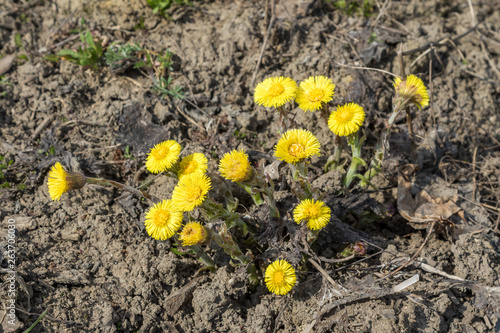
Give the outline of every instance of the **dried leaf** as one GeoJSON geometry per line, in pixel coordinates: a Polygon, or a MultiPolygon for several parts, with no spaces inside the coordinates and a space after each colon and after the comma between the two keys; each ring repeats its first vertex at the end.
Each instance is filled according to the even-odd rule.
{"type": "Polygon", "coordinates": [[[446,221],[453,215],[459,213],[461,209],[456,205],[457,195],[447,201],[441,198],[434,198],[424,190],[420,191],[414,198],[411,194],[411,185],[410,176],[417,170],[418,166],[409,164],[402,168],[398,176],[398,188],[397,203],[399,212],[414,228],[419,229],[426,228],[432,222],[436,220],[442,221],[446,221]]]}

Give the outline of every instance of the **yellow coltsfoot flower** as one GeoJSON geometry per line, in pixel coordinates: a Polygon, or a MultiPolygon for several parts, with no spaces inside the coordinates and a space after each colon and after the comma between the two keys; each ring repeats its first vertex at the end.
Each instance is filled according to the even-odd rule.
{"type": "Polygon", "coordinates": [[[181,240],[183,246],[188,246],[202,244],[206,242],[208,238],[209,234],[208,230],[200,223],[196,222],[188,222],[184,227],[181,233],[180,232],[179,240],[181,240]]]}
{"type": "Polygon", "coordinates": [[[293,216],[296,223],[299,224],[304,221],[307,222],[308,229],[315,230],[319,230],[325,227],[329,223],[331,216],[331,209],[327,206],[321,201],[314,201],[314,199],[306,199],[301,201],[298,206],[294,209],[293,216]]]}
{"type": "Polygon", "coordinates": [[[305,111],[314,111],[322,108],[322,105],[328,103],[333,99],[334,91],[335,86],[330,79],[323,76],[315,76],[307,79],[300,83],[299,88],[297,92],[296,101],[301,109],[305,111]]]}
{"type": "Polygon", "coordinates": [[[192,174],[206,174],[208,159],[201,153],[194,153],[183,158],[179,164],[179,169],[177,173],[179,179],[187,175],[192,174]]]}
{"type": "Polygon", "coordinates": [[[419,109],[423,107],[428,106],[429,102],[429,97],[427,89],[421,79],[414,75],[408,75],[405,81],[403,81],[398,76],[394,81],[394,87],[396,92],[396,96],[402,97],[404,101],[408,101],[416,105],[419,109]]]}
{"type": "Polygon", "coordinates": [[[153,148],[151,150],[147,158],[146,165],[147,170],[154,174],[159,173],[165,171],[170,168],[178,161],[181,150],[181,146],[176,141],[172,140],[168,140],[158,144],[153,148]]]}
{"type": "Polygon", "coordinates": [[[191,174],[183,177],[179,181],[172,194],[172,200],[175,208],[181,211],[192,211],[196,207],[202,204],[206,197],[208,192],[211,188],[211,179],[204,174],[191,174]]]}
{"type": "Polygon", "coordinates": [[[320,144],[316,137],[311,132],[301,129],[291,129],[283,134],[275,148],[275,156],[281,160],[291,164],[295,164],[314,155],[320,155],[320,144]]]}
{"type": "Polygon", "coordinates": [[[219,164],[219,171],[224,178],[230,180],[234,182],[243,182],[250,179],[252,175],[252,169],[250,163],[248,159],[248,155],[242,150],[238,151],[234,150],[230,152],[225,154],[221,160],[219,164]]]}
{"type": "Polygon", "coordinates": [[[273,107],[277,108],[294,99],[297,91],[297,84],[293,79],[286,77],[280,76],[282,77],[274,77],[268,78],[263,81],[256,86],[254,94],[254,99],[255,103],[262,105],[266,107],[273,107]]]}
{"type": "Polygon", "coordinates": [[[290,264],[284,260],[277,260],[268,266],[265,273],[265,282],[267,287],[269,291],[278,295],[284,295],[288,293],[293,288],[296,283],[296,276],[294,268],[290,264]]]}
{"type": "Polygon", "coordinates": [[[86,179],[84,175],[77,173],[66,172],[61,164],[62,163],[57,162],[50,170],[48,176],[48,181],[49,195],[53,201],[59,201],[62,195],[63,194],[71,190],[81,189],[86,183],[86,179]]]}
{"type": "Polygon", "coordinates": [[[342,106],[338,106],[336,111],[332,112],[329,117],[328,124],[329,127],[332,132],[339,136],[347,136],[356,133],[362,125],[364,121],[365,117],[365,113],[362,107],[355,103],[349,103],[342,106]]]}
{"type": "Polygon", "coordinates": [[[145,216],[145,225],[148,235],[157,240],[165,240],[173,236],[179,229],[181,225],[183,217],[183,213],[174,208],[172,200],[164,200],[152,206],[145,216]]]}

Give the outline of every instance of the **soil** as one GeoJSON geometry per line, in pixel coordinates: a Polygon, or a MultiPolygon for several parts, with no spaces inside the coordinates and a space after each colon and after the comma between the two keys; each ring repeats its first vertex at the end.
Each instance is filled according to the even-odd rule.
{"type": "MultiPolygon", "coordinates": [[[[5,73],[0,89],[0,152],[4,169],[0,193],[2,230],[0,261],[3,281],[8,282],[7,224],[10,219],[16,220],[16,311],[13,325],[0,309],[0,332],[20,332],[28,328],[47,308],[48,313],[30,332],[500,332],[500,233],[499,229],[500,163],[500,5],[495,1],[401,1],[375,1],[366,16],[358,12],[350,14],[326,1],[277,1],[272,26],[266,38],[273,11],[266,9],[266,1],[192,1],[194,6],[176,5],[169,10],[170,20],[154,14],[144,1],[114,0],[102,1],[34,0],[0,2],[0,70],[5,73]],[[326,75],[336,84],[333,106],[355,101],[366,109],[367,154],[371,152],[391,110],[392,76],[366,67],[400,74],[397,50],[410,51],[404,58],[407,71],[422,77],[431,95],[430,107],[412,113],[417,145],[416,157],[412,157],[405,118],[398,119],[391,140],[391,154],[384,163],[384,170],[374,181],[380,191],[356,187],[347,194],[339,194],[341,176],[336,170],[323,174],[322,167],[333,150],[332,135],[319,114],[294,109],[296,123],[315,134],[322,145],[322,157],[312,159],[311,177],[335,215],[312,247],[317,256],[334,259],[347,243],[365,240],[369,254],[336,265],[318,258],[324,274],[289,248],[272,248],[254,257],[260,273],[278,254],[290,260],[297,269],[298,283],[286,297],[269,293],[262,282],[254,289],[248,284],[245,268],[232,266],[230,258],[214,245],[208,252],[219,266],[217,272],[199,271],[202,265],[195,257],[172,254],[170,241],[159,242],[147,236],[143,224],[147,203],[115,189],[90,186],[63,195],[62,201],[51,202],[46,183],[48,170],[56,161],[90,176],[105,177],[136,187],[152,177],[143,166],[150,147],[165,139],[180,141],[184,155],[200,151],[210,158],[209,171],[215,174],[219,157],[233,149],[246,149],[253,161],[273,162],[273,148],[279,138],[279,116],[253,102],[253,88],[266,77],[283,75],[301,81],[313,75],[326,75]],[[105,66],[97,72],[63,60],[52,62],[45,56],[79,46],[78,32],[88,28],[95,37],[112,42],[135,42],[157,52],[168,49],[174,53],[173,83],[184,88],[186,99],[161,98],[149,89],[152,80],[134,69],[117,74],[105,66]],[[396,167],[409,163],[419,164],[413,191],[424,189],[433,197],[454,201],[464,215],[434,229],[416,262],[428,265],[409,265],[388,279],[378,279],[418,251],[430,227],[414,228],[398,213],[396,167]],[[419,281],[397,293],[392,287],[418,274],[419,281]],[[264,40],[268,42],[252,82],[264,40]]],[[[301,233],[288,214],[297,202],[288,187],[289,169],[282,168],[277,203],[283,215],[281,230],[294,243],[301,233]]],[[[253,208],[247,195],[233,187],[244,211],[254,223],[269,220],[268,212],[253,208]]],[[[176,181],[160,176],[146,190],[159,198],[168,198],[176,181]]],[[[0,291],[3,310],[9,298],[7,286],[0,291]]],[[[256,237],[262,242],[272,236],[261,232],[256,237]]]]}

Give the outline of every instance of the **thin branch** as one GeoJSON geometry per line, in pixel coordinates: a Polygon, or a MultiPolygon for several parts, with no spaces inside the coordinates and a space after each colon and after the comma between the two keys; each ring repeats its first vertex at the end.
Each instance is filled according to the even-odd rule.
{"type": "Polygon", "coordinates": [[[254,72],[252,76],[250,87],[254,87],[255,79],[261,63],[262,61],[263,55],[267,45],[272,27],[273,27],[275,19],[275,0],[273,0],[272,3],[272,11],[271,18],[263,43],[258,60],[254,72]]]}

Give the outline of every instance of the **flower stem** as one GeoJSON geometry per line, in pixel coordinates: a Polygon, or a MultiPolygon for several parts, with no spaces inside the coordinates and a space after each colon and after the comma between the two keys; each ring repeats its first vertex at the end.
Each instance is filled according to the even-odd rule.
{"type": "Polygon", "coordinates": [[[249,193],[252,198],[254,203],[258,206],[263,204],[264,202],[259,192],[254,188],[253,188],[251,184],[250,184],[238,182],[236,183],[241,187],[248,193],[249,193]]]}
{"type": "Polygon", "coordinates": [[[375,147],[374,156],[372,160],[368,169],[364,175],[365,180],[360,181],[360,186],[363,187],[369,185],[369,181],[375,176],[382,170],[382,164],[386,154],[389,150],[389,145],[390,133],[393,125],[397,117],[409,102],[409,100],[405,100],[401,98],[396,98],[396,95],[393,99],[393,112],[388,120],[388,124],[387,128],[383,130],[377,143],[375,147]]]}
{"type": "Polygon", "coordinates": [[[280,121],[279,121],[281,128],[282,133],[279,134],[281,134],[286,132],[290,127],[290,121],[288,117],[288,113],[287,112],[283,106],[280,106],[276,108],[280,116],[280,121]]]}
{"type": "Polygon", "coordinates": [[[366,137],[359,138],[358,132],[348,138],[348,142],[351,147],[352,153],[352,157],[351,164],[348,170],[344,181],[346,188],[349,188],[357,173],[357,170],[360,165],[365,165],[366,163],[362,160],[361,155],[361,151],[362,145],[366,137]]]}
{"type": "Polygon", "coordinates": [[[113,186],[122,190],[127,191],[139,197],[145,198],[147,200],[153,203],[157,203],[161,200],[141,189],[137,189],[115,181],[101,178],[86,177],[86,182],[92,184],[103,186],[113,186]]]}
{"type": "Polygon", "coordinates": [[[215,271],[216,270],[216,266],[214,261],[203,251],[199,245],[192,245],[188,247],[195,252],[196,256],[206,267],[208,269],[211,271],[215,271]]]}
{"type": "Polygon", "coordinates": [[[298,182],[304,193],[301,196],[300,200],[308,199],[312,199],[313,193],[311,184],[307,176],[308,170],[308,165],[306,161],[302,161],[295,164],[290,164],[292,172],[293,179],[298,182]]]}

